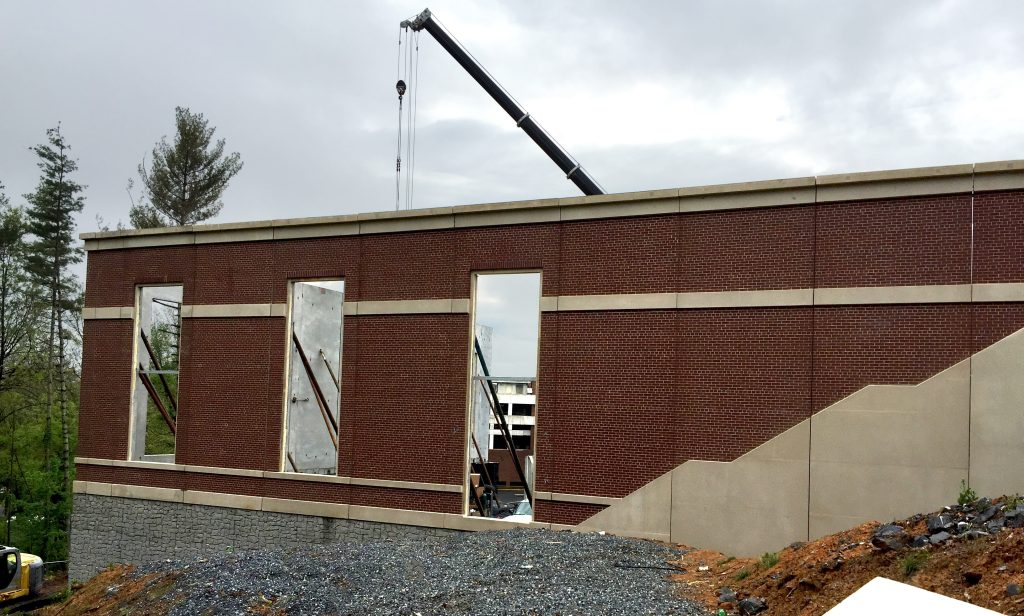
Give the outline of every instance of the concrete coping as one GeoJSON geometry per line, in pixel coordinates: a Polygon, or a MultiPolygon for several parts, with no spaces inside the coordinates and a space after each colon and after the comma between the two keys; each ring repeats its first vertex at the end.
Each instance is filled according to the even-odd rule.
{"type": "Polygon", "coordinates": [[[632,192],[625,193],[465,205],[400,211],[382,211],[345,215],[182,226],[166,228],[88,232],[80,234],[89,250],[226,242],[256,241],[411,231],[479,226],[533,223],[746,208],[934,194],[956,194],[982,190],[1024,189],[1024,160],[981,163],[830,175],[632,192]]]}

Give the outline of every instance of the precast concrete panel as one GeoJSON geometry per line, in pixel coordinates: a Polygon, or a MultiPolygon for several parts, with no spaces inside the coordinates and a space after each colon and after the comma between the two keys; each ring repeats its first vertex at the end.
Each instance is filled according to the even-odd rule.
{"type": "MultiPolygon", "coordinates": [[[[299,342],[315,379],[326,401],[328,411],[336,426],[340,413],[340,385],[335,378],[340,377],[344,292],[323,287],[313,283],[296,282],[293,287],[291,323],[292,331],[299,342]]],[[[331,433],[317,400],[316,392],[303,363],[298,346],[290,339],[291,356],[287,405],[287,452],[290,457],[285,469],[306,473],[337,474],[337,451],[331,437],[331,433]]]]}

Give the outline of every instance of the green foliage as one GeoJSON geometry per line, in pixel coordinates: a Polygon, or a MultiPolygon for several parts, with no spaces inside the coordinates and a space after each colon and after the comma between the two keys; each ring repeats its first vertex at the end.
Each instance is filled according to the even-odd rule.
{"type": "Polygon", "coordinates": [[[900,568],[905,578],[909,578],[921,569],[928,559],[930,555],[926,552],[922,551],[915,551],[906,555],[900,562],[900,568]]]}
{"type": "Polygon", "coordinates": [[[745,568],[739,571],[735,576],[735,581],[741,581],[745,579],[751,575],[751,569],[745,568]]]}
{"type": "Polygon", "coordinates": [[[75,217],[83,208],[83,187],[72,179],[78,167],[59,127],[47,131],[45,142],[30,149],[36,158],[41,175],[35,190],[26,196],[27,208],[12,207],[0,188],[0,487],[3,509],[2,541],[52,561],[65,558],[67,553],[73,471],[70,461],[77,425],[78,384],[76,348],[81,333],[78,326],[81,298],[77,282],[68,269],[83,259],[75,234],[75,217]],[[51,420],[59,418],[60,440],[55,437],[51,420]]]}
{"type": "Polygon", "coordinates": [[[176,133],[173,145],[164,137],[152,150],[152,168],[148,171],[143,163],[139,165],[138,171],[148,203],[142,199],[131,207],[130,222],[137,228],[194,224],[214,217],[223,207],[220,199],[229,182],[244,166],[238,153],[224,154],[225,141],[221,139],[210,145],[216,128],[209,126],[202,114],[193,113],[187,108],[177,107],[175,111],[176,121],[176,133]]]}
{"type": "Polygon", "coordinates": [[[760,558],[757,565],[762,569],[766,570],[775,566],[779,560],[779,554],[776,552],[765,552],[760,558]]]}
{"type": "Polygon", "coordinates": [[[715,565],[720,566],[721,566],[730,562],[734,560],[736,558],[733,556],[729,556],[724,559],[720,561],[715,565]]]}
{"type": "Polygon", "coordinates": [[[63,478],[56,469],[28,471],[24,477],[24,489],[21,497],[15,501],[16,513],[12,520],[12,542],[22,550],[39,555],[45,559],[50,560],[67,553],[68,539],[65,528],[61,521],[70,517],[71,504],[69,496],[62,488],[63,478]]]}
{"type": "Polygon", "coordinates": [[[976,501],[978,497],[975,491],[969,487],[965,479],[962,479],[960,490],[957,501],[961,505],[965,505],[970,504],[976,501]]]}
{"type": "Polygon", "coordinates": [[[19,371],[24,371],[31,341],[39,317],[38,292],[30,285],[26,270],[26,244],[27,224],[23,210],[11,206],[0,183],[0,393],[14,387],[19,371]]]}
{"type": "Polygon", "coordinates": [[[1004,501],[1004,505],[1007,510],[1014,509],[1021,504],[1024,503],[1024,499],[1018,494],[1011,495],[1005,496],[1004,501]]]}
{"type": "Polygon", "coordinates": [[[27,230],[34,238],[26,255],[26,269],[34,282],[56,297],[62,310],[73,311],[76,307],[74,301],[77,296],[77,283],[67,268],[82,261],[82,251],[76,243],[74,215],[82,211],[85,202],[81,194],[85,187],[71,180],[71,174],[77,170],[77,162],[69,156],[69,147],[58,127],[47,131],[47,142],[31,148],[39,159],[38,166],[42,173],[35,192],[25,195],[29,205],[27,212],[27,230]]]}

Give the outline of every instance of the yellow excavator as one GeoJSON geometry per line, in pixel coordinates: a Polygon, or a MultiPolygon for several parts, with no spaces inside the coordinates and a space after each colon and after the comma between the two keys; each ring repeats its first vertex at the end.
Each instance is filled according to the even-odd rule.
{"type": "Polygon", "coordinates": [[[38,596],[42,588],[43,582],[43,560],[38,556],[22,552],[16,548],[4,546],[0,546],[0,608],[13,601],[29,597],[38,596]]]}

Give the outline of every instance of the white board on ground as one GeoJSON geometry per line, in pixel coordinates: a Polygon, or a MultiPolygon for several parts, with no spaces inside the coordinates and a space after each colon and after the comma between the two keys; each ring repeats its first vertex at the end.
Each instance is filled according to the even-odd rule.
{"type": "Polygon", "coordinates": [[[998,616],[996,612],[916,587],[877,576],[826,613],[826,616],[932,616],[936,615],[951,616],[998,616]]]}

